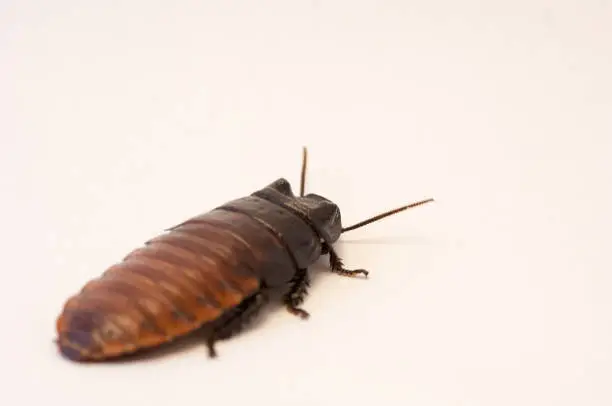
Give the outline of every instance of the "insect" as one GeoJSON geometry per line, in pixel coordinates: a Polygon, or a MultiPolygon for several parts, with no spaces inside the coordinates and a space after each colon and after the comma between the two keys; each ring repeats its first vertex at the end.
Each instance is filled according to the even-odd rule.
{"type": "Polygon", "coordinates": [[[346,276],[369,275],[365,269],[348,270],[332,246],[342,234],[407,209],[433,201],[427,199],[386,212],[348,227],[343,227],[339,206],[322,196],[304,193],[307,153],[304,147],[299,196],[294,195],[290,183],[283,177],[248,196],[233,200],[175,226],[130,252],[125,258],[111,266],[98,278],[90,281],[76,294],[67,300],[57,321],[57,344],[62,355],[73,362],[102,361],[153,348],[195,331],[201,332],[207,345],[209,357],[217,357],[216,342],[233,336],[241,331],[269,301],[275,291],[288,311],[304,319],[310,314],[300,307],[307,293],[309,282],[308,268],[323,255],[328,255],[331,272],[346,276]]]}

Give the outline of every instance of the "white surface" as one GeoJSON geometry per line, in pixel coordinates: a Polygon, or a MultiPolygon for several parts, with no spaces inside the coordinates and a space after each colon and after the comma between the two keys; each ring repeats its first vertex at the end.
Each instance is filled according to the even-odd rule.
{"type": "Polygon", "coordinates": [[[3,1],[0,6],[1,85],[0,108],[2,206],[2,394],[4,404],[123,405],[267,404],[276,405],[612,405],[612,262],[610,258],[612,150],[612,14],[609,1],[296,1],[191,1],[164,7],[147,2],[62,2],[3,1]],[[338,247],[348,266],[371,269],[370,280],[351,280],[318,271],[305,307],[313,316],[307,323],[283,311],[271,312],[258,327],[218,346],[220,359],[209,361],[204,345],[195,345],[146,362],[81,366],[60,359],[53,344],[55,320],[66,298],[124,254],[164,228],[285,176],[297,186],[302,144],[310,148],[309,190],[327,196],[340,204],[347,224],[403,203],[431,196],[438,201],[352,233],[338,247]]]}

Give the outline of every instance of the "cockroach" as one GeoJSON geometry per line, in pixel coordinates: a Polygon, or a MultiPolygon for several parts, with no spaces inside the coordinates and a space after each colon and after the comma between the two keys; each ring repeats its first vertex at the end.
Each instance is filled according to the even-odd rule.
{"type": "Polygon", "coordinates": [[[248,196],[233,200],[166,230],[158,236],[150,240],[104,271],[100,277],[90,281],[76,294],[67,300],[57,321],[57,343],[60,353],[69,360],[80,362],[109,360],[159,346],[196,331],[202,332],[210,357],[217,357],[215,342],[235,336],[267,304],[275,291],[288,312],[305,319],[309,317],[309,313],[301,307],[309,286],[308,268],[323,255],[329,255],[330,271],[343,276],[369,276],[366,269],[348,270],[332,246],[342,234],[396,213],[434,200],[430,198],[388,211],[348,227],[343,227],[339,206],[321,195],[304,193],[306,172],[307,150],[303,148],[300,189],[299,196],[294,195],[291,184],[283,177],[248,196]]]}

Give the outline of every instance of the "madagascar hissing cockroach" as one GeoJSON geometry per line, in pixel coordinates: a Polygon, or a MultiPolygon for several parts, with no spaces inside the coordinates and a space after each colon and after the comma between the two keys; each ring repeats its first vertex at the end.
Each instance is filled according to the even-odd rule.
{"type": "Polygon", "coordinates": [[[406,209],[434,201],[428,199],[389,211],[348,227],[342,227],[339,206],[318,194],[304,194],[307,152],[304,147],[299,197],[294,194],[288,180],[281,178],[248,196],[233,200],[171,228],[129,253],[124,259],[108,268],[100,277],[89,282],[75,295],[66,302],[57,322],[57,344],[63,356],[74,361],[101,361],[155,347],[197,330],[203,333],[211,357],[216,357],[215,342],[233,336],[269,301],[272,293],[278,293],[288,311],[304,319],[310,315],[300,307],[309,286],[308,268],[323,255],[329,255],[331,272],[346,276],[369,275],[365,269],[347,270],[332,246],[342,234],[406,209]]]}

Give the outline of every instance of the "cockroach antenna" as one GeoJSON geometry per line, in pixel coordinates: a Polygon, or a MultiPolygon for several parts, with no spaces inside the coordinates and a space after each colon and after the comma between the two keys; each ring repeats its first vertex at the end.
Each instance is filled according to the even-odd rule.
{"type": "MultiPolygon", "coordinates": [[[[435,201],[432,197],[427,199],[412,203],[380,214],[350,226],[342,228],[340,232],[344,233],[359,228],[387,217],[412,208],[435,201]]],[[[307,161],[307,149],[304,145],[302,149],[302,162],[300,182],[300,196],[304,196],[307,161]]]]}
{"type": "Polygon", "coordinates": [[[350,226],[342,228],[342,233],[356,229],[377,221],[405,210],[425,204],[434,201],[433,197],[424,200],[409,204],[380,214],[350,226]]]}

